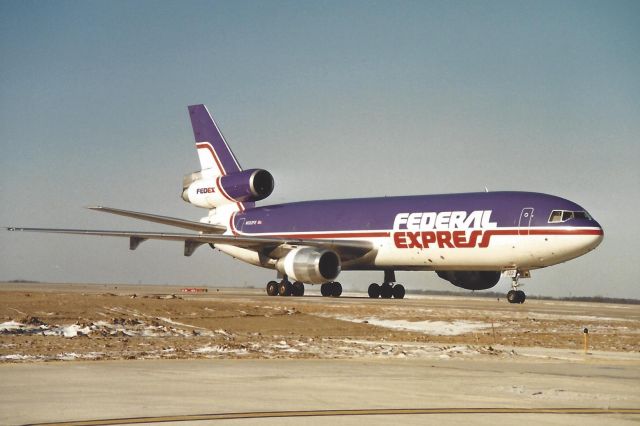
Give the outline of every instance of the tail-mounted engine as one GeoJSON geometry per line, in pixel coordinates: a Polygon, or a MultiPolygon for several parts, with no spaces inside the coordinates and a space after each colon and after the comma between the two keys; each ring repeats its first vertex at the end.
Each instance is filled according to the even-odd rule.
{"type": "Polygon", "coordinates": [[[212,178],[202,177],[202,172],[193,173],[183,178],[183,188],[182,197],[185,201],[200,207],[212,208],[231,203],[254,202],[264,199],[270,195],[274,188],[274,181],[272,176],[268,171],[261,169],[251,169],[212,178]]]}

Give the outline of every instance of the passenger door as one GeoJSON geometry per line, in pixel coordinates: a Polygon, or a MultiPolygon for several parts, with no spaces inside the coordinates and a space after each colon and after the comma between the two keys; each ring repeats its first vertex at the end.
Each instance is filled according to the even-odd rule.
{"type": "Polygon", "coordinates": [[[529,229],[533,215],[534,208],[529,207],[523,209],[521,213],[518,226],[519,228],[519,235],[529,235],[529,229]]]}

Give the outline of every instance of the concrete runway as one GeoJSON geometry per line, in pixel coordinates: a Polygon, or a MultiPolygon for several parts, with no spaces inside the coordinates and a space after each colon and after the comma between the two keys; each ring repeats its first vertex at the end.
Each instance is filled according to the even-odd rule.
{"type": "Polygon", "coordinates": [[[587,359],[578,361],[527,358],[510,360],[482,356],[465,359],[361,359],[339,360],[165,360],[0,364],[0,424],[7,425],[59,422],[70,425],[127,424],[224,425],[297,425],[301,424],[324,425],[386,425],[392,423],[415,425],[432,422],[445,425],[515,423],[543,425],[570,424],[592,425],[611,424],[638,424],[640,420],[640,368],[637,360],[617,360],[587,359]],[[299,413],[303,410],[315,410],[311,413],[299,413]],[[357,410],[328,412],[324,410],[357,410]],[[236,413],[225,418],[224,413],[236,413]]]}

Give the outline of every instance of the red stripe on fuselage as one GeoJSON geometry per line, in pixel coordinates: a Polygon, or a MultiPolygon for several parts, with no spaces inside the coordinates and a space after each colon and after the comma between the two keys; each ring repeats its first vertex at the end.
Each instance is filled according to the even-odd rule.
{"type": "Polygon", "coordinates": [[[197,149],[208,149],[212,155],[212,156],[218,167],[218,168],[222,175],[226,175],[226,172],[223,166],[211,144],[207,142],[203,142],[205,143],[197,143],[196,145],[197,149]]]}
{"type": "MultiPolygon", "coordinates": [[[[603,229],[582,229],[578,228],[574,229],[541,229],[529,228],[529,234],[532,235],[604,235],[603,229]]],[[[524,228],[522,230],[526,232],[527,228],[524,228]]]]}
{"type": "MultiPolygon", "coordinates": [[[[337,239],[360,238],[381,238],[390,237],[392,232],[396,232],[396,230],[391,231],[353,231],[333,232],[334,231],[295,234],[258,234],[242,233],[243,236],[258,236],[268,238],[299,239],[337,239]]],[[[490,229],[484,230],[482,241],[488,244],[489,239],[493,236],[528,236],[524,234],[519,233],[528,231],[530,235],[603,235],[602,229],[543,229],[520,228],[512,229],[490,229]]],[[[240,235],[236,231],[234,227],[232,229],[233,234],[240,235]]],[[[233,219],[231,224],[233,225],[233,219]]],[[[404,230],[398,232],[404,232],[404,230]]]]}
{"type": "MultiPolygon", "coordinates": [[[[211,154],[222,176],[226,176],[226,171],[216,153],[211,144],[207,142],[204,142],[196,144],[197,149],[207,149],[211,154]]],[[[232,202],[236,203],[240,211],[244,211],[245,209],[243,204],[235,200],[228,195],[220,183],[219,176],[216,181],[216,185],[224,197],[228,200],[232,202]]]]}
{"type": "Polygon", "coordinates": [[[229,227],[231,230],[234,236],[239,236],[239,234],[236,230],[235,226],[234,221],[236,214],[235,212],[231,214],[229,223],[229,227]]]}
{"type": "Polygon", "coordinates": [[[269,235],[269,237],[280,238],[309,239],[326,239],[331,238],[335,239],[346,238],[370,238],[389,237],[391,232],[351,232],[347,231],[345,232],[336,232],[300,234],[279,234],[269,235]]]}
{"type": "Polygon", "coordinates": [[[248,236],[246,237],[256,236],[268,238],[293,239],[337,239],[360,238],[373,238],[390,237],[390,232],[358,232],[356,231],[336,232],[300,234],[261,234],[259,235],[247,233],[238,234],[233,226],[232,231],[237,235],[248,236]]]}
{"type": "Polygon", "coordinates": [[[235,200],[228,195],[222,186],[220,182],[221,177],[217,177],[216,181],[216,185],[222,195],[228,200],[233,202],[237,202],[235,200]]]}

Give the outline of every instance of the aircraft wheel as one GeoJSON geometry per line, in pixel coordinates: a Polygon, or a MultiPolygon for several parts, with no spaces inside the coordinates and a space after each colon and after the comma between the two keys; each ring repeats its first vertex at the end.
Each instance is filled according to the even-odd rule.
{"type": "Polygon", "coordinates": [[[370,298],[378,298],[380,295],[381,290],[380,286],[376,283],[372,283],[368,288],[368,294],[370,298]]]}
{"type": "Polygon", "coordinates": [[[396,284],[392,289],[393,297],[397,299],[403,299],[405,295],[405,290],[404,286],[400,284],[396,284]]]}
{"type": "Polygon", "coordinates": [[[514,290],[510,290],[507,294],[507,299],[509,303],[518,303],[518,299],[517,292],[514,290]]]}
{"type": "Polygon", "coordinates": [[[304,285],[301,281],[297,281],[292,284],[292,292],[293,296],[297,296],[300,297],[304,295],[304,285]]]}
{"type": "Polygon", "coordinates": [[[381,298],[387,299],[392,297],[393,295],[393,287],[388,283],[383,283],[381,286],[381,290],[380,294],[381,298]]]}
{"type": "Polygon", "coordinates": [[[340,283],[338,282],[333,282],[331,285],[331,296],[334,297],[340,297],[340,296],[342,293],[342,287],[340,283]]]}
{"type": "Polygon", "coordinates": [[[331,295],[331,283],[325,283],[321,285],[321,294],[323,297],[327,297],[331,295]]]}
{"type": "Polygon", "coordinates": [[[282,281],[281,281],[278,287],[278,291],[280,296],[290,296],[292,292],[292,286],[290,282],[284,280],[282,281]]]}
{"type": "Polygon", "coordinates": [[[266,287],[266,291],[268,296],[277,296],[279,292],[278,287],[278,283],[275,281],[269,281],[266,287]]]}
{"type": "Polygon", "coordinates": [[[516,290],[517,301],[516,303],[522,304],[524,303],[526,299],[526,295],[523,291],[519,290],[517,292],[516,290]]]}

